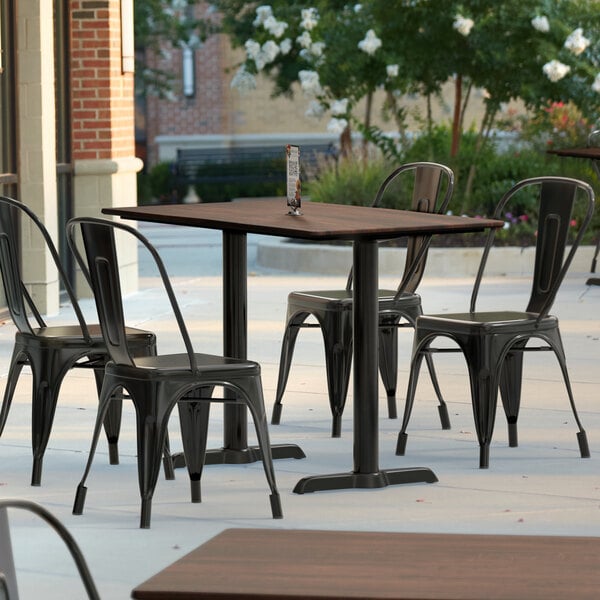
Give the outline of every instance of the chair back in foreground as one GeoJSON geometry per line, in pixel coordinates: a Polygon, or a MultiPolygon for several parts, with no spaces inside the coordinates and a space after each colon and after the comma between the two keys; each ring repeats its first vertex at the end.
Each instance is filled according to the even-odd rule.
{"type": "Polygon", "coordinates": [[[88,462],[75,499],[73,514],[82,514],[86,493],[85,482],[90,470],[103,419],[115,389],[122,387],[127,391],[134,405],[136,414],[138,454],[138,475],[141,498],[140,528],[150,527],[152,498],[158,477],[162,449],[166,440],[168,420],[174,406],[178,406],[186,464],[190,478],[192,502],[201,502],[200,481],[204,464],[210,402],[228,402],[246,405],[253,417],[265,472],[271,492],[271,508],[274,519],[282,516],[280,500],[276,486],[264,405],[260,366],[252,361],[195,353],[189,334],[164,265],[157,251],[143,235],[129,226],[109,220],[90,218],[75,218],[66,225],[68,241],[78,261],[88,272],[97,307],[101,328],[111,360],[106,366],[95,429],[88,462]],[[115,230],[134,236],[152,256],[162,279],[186,353],[137,358],[130,352],[126,341],[124,312],[119,273],[119,258],[115,241],[115,230]],[[79,233],[84,241],[85,261],[75,245],[79,233]],[[228,392],[222,397],[212,396],[215,386],[228,392]]]}
{"type": "MultiPolygon", "coordinates": [[[[275,404],[273,408],[272,424],[280,423],[283,395],[287,384],[297,335],[301,328],[320,327],[323,336],[330,408],[332,413],[332,437],[341,436],[341,419],[347,395],[352,357],[352,313],[353,299],[351,270],[345,290],[296,291],[289,294],[288,299],[286,326],[283,339],[275,404]]],[[[396,418],[396,399],[398,351],[398,327],[413,327],[416,319],[422,312],[420,296],[416,292],[424,271],[431,235],[408,238],[404,271],[396,290],[378,289],[379,323],[379,369],[387,394],[389,418],[396,418]]],[[[446,212],[454,187],[454,175],[451,169],[441,164],[426,162],[416,162],[402,165],[393,170],[379,187],[372,206],[381,207],[387,194],[398,193],[398,186],[404,189],[412,189],[411,210],[442,214],[446,212]]],[[[439,392],[440,415],[444,429],[450,426],[446,406],[439,392]]],[[[435,390],[440,391],[432,366],[431,375],[435,390]]]]}
{"type": "MultiPolygon", "coordinates": [[[[6,299],[11,317],[17,329],[0,416],[0,435],[4,431],[16,386],[23,366],[31,367],[33,380],[32,401],[32,446],[33,454],[32,485],[40,485],[43,459],[51,431],[61,384],[67,372],[74,367],[94,368],[98,393],[101,386],[106,358],[106,349],[98,324],[87,324],[61,263],[59,255],[47,230],[32,210],[22,203],[0,195],[0,269],[6,299]],[[68,297],[76,318],[76,325],[48,326],[42,317],[42,310],[37,306],[21,268],[21,238],[25,235],[34,244],[40,235],[52,259],[61,285],[68,297]]],[[[109,443],[111,465],[118,463],[118,442],[120,423],[120,405],[116,405],[107,417],[106,430],[109,443]]],[[[140,354],[154,353],[155,337],[151,332],[129,329],[127,335],[133,352],[140,354]]]]}
{"type": "Polygon", "coordinates": [[[19,509],[29,511],[42,519],[54,529],[66,545],[75,563],[85,589],[88,598],[92,600],[99,600],[100,597],[84,557],[74,538],[59,520],[50,512],[38,504],[30,501],[17,499],[5,499],[0,501],[0,598],[9,600],[18,598],[18,588],[12,549],[7,509],[19,509]]]}
{"type": "MultiPolygon", "coordinates": [[[[497,206],[494,217],[499,220],[509,213],[517,218],[519,208],[532,203],[537,206],[536,249],[529,300],[524,310],[475,311],[482,280],[495,236],[495,230],[489,232],[471,297],[469,312],[465,313],[421,316],[417,319],[404,417],[397,444],[397,454],[404,455],[407,438],[406,431],[413,406],[421,360],[440,350],[430,346],[439,335],[452,339],[465,356],[470,379],[473,409],[480,450],[480,468],[489,467],[489,448],[492,437],[499,387],[508,424],[510,446],[518,446],[517,423],[521,397],[523,353],[529,351],[553,351],[558,359],[576,423],[579,429],[577,436],[582,457],[589,457],[587,438],[577,414],[567,370],[564,350],[560,336],[558,319],[549,312],[593,214],[594,192],[586,182],[563,177],[536,177],[520,181],[506,193],[497,206]],[[527,346],[532,337],[542,341],[543,345],[527,346]],[[515,204],[517,210],[509,211],[509,205],[515,204]]],[[[443,348],[444,353],[453,349],[443,348]]]]}

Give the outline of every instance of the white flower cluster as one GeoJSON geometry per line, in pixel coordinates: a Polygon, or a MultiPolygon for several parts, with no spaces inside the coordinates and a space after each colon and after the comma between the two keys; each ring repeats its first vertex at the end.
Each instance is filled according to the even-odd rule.
{"type": "Polygon", "coordinates": [[[532,26],[538,31],[545,33],[550,31],[550,27],[549,22],[547,16],[535,16],[531,21],[532,26]]]}
{"type": "Polygon", "coordinates": [[[301,88],[305,95],[315,97],[323,93],[323,91],[320,84],[318,72],[307,70],[301,70],[298,75],[299,77],[301,88]]]}
{"type": "Polygon", "coordinates": [[[388,79],[392,79],[398,76],[399,72],[399,65],[397,64],[386,65],[386,72],[388,79]]]}
{"type": "Polygon", "coordinates": [[[591,43],[589,39],[583,36],[583,28],[577,28],[568,36],[563,46],[570,51],[576,56],[581,54],[591,43]]]}
{"type": "Polygon", "coordinates": [[[366,34],[364,39],[358,43],[358,48],[368,54],[372,55],[382,46],[382,42],[376,35],[373,29],[369,29],[366,34]]]}
{"type": "Polygon", "coordinates": [[[563,78],[570,72],[571,68],[570,66],[564,64],[557,60],[552,60],[543,65],[542,69],[544,73],[550,81],[555,82],[559,81],[563,78]]]}
{"type": "Polygon", "coordinates": [[[241,92],[245,92],[256,89],[256,81],[255,77],[251,73],[247,72],[243,64],[237,71],[231,81],[230,86],[232,88],[238,89],[241,92]]]}
{"type": "Polygon", "coordinates": [[[318,23],[318,16],[316,8],[309,8],[307,9],[301,9],[301,21],[300,26],[307,31],[311,31],[318,23]]]}
{"type": "Polygon", "coordinates": [[[327,126],[327,131],[335,135],[341,135],[344,131],[348,125],[348,121],[344,118],[332,118],[329,122],[327,126]]]}
{"type": "Polygon", "coordinates": [[[256,8],[256,17],[252,24],[257,27],[261,26],[277,39],[281,38],[288,26],[288,24],[282,21],[278,21],[273,15],[271,6],[267,5],[262,5],[256,8]]]}
{"type": "Polygon", "coordinates": [[[459,14],[457,14],[453,23],[453,27],[459,33],[464,36],[468,36],[471,30],[474,25],[474,21],[459,14]]]}
{"type": "MultiPolygon", "coordinates": [[[[590,46],[591,41],[583,35],[583,28],[579,27],[572,31],[566,39],[564,43],[564,47],[576,56],[581,54],[590,46]]],[[[571,71],[571,67],[555,59],[544,64],[542,68],[543,72],[551,82],[556,82],[562,79],[571,71]]],[[[532,26],[537,30],[544,33],[550,31],[550,25],[546,16],[536,16],[531,21],[532,26]]],[[[591,87],[593,91],[600,93],[600,72],[596,77],[591,87]]]]}

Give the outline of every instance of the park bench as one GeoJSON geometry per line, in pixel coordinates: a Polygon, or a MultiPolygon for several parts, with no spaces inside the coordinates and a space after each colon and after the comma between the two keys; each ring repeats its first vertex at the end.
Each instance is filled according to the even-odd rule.
{"type": "MultiPolygon", "coordinates": [[[[176,180],[179,185],[242,183],[252,183],[265,182],[284,183],[286,179],[285,158],[285,148],[281,146],[255,146],[251,147],[234,147],[205,149],[193,148],[178,149],[175,167],[176,180]]],[[[319,156],[325,155],[335,157],[336,151],[332,144],[309,144],[300,147],[301,169],[306,173],[312,173],[318,168],[319,156]]]]}

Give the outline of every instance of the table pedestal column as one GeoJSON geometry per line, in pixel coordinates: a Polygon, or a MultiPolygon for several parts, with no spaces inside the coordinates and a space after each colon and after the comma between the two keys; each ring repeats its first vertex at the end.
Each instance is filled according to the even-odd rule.
{"type": "MultiPolygon", "coordinates": [[[[247,234],[223,230],[223,352],[225,356],[243,359],[247,359],[247,234]]],[[[259,446],[249,447],[247,441],[247,409],[244,405],[224,404],[224,445],[222,449],[207,450],[205,464],[238,464],[249,463],[262,460],[259,446]]],[[[287,444],[283,445],[272,445],[272,459],[289,458],[304,458],[305,454],[298,445],[287,444]]],[[[226,397],[230,392],[226,391],[226,397]]]]}
{"type": "Polygon", "coordinates": [[[380,470],[378,464],[378,280],[378,245],[376,241],[356,240],[353,246],[353,268],[354,282],[353,305],[354,415],[354,468],[352,472],[327,475],[310,476],[298,481],[293,492],[304,493],[325,490],[357,488],[377,488],[403,483],[434,482],[438,479],[429,468],[418,468],[380,470]]]}

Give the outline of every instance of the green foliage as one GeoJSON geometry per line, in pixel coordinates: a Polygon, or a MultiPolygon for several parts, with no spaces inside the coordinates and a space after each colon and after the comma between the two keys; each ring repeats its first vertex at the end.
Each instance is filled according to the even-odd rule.
{"type": "MultiPolygon", "coordinates": [[[[447,125],[433,127],[431,135],[419,135],[395,164],[383,159],[372,159],[367,162],[354,158],[322,167],[318,180],[309,183],[312,201],[358,204],[369,204],[374,197],[377,189],[396,163],[426,160],[448,164],[455,171],[455,190],[450,205],[451,213],[491,217],[502,195],[520,180],[536,176],[552,175],[573,177],[591,183],[600,198],[600,186],[588,161],[562,158],[547,154],[534,147],[523,144],[500,151],[492,144],[488,144],[480,151],[477,161],[478,166],[470,192],[466,194],[466,186],[475,150],[477,135],[472,131],[465,133],[461,142],[461,154],[454,159],[450,158],[451,131],[447,125]]],[[[501,216],[507,221],[507,228],[497,232],[497,243],[508,245],[530,245],[536,242],[533,233],[536,225],[535,208],[538,200],[529,193],[522,193],[512,204],[509,213],[501,216]]],[[[411,189],[393,190],[391,197],[384,199],[383,206],[391,208],[409,208],[411,189]]],[[[586,237],[588,243],[595,239],[600,228],[600,213],[596,214],[586,237]]],[[[462,243],[482,243],[482,236],[463,236],[462,243]]],[[[577,222],[583,215],[576,212],[573,217],[577,222]]],[[[441,241],[456,244],[458,239],[441,241]]]]}
{"type": "Polygon", "coordinates": [[[373,202],[379,186],[390,171],[390,167],[385,161],[376,159],[366,160],[354,156],[338,161],[323,162],[316,178],[309,181],[308,186],[311,202],[326,202],[342,204],[361,205],[369,206],[373,202]]]}

